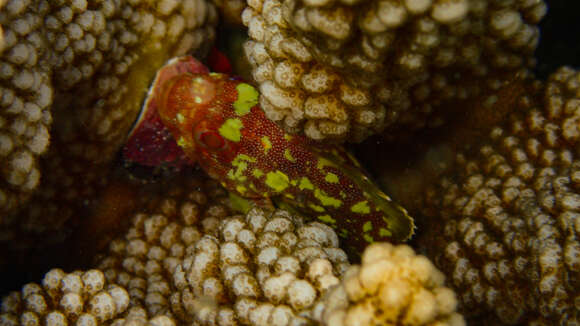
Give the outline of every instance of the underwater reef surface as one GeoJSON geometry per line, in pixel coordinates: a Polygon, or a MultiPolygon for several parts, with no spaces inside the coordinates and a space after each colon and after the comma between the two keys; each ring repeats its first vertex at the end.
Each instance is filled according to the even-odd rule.
{"type": "Polygon", "coordinates": [[[416,0],[394,1],[249,1],[247,9],[239,2],[112,0],[84,1],[11,1],[0,1],[0,263],[0,292],[17,291],[2,300],[0,323],[53,322],[180,324],[184,322],[227,324],[236,320],[243,324],[288,323],[330,323],[346,316],[349,322],[393,320],[412,325],[443,323],[462,325],[462,313],[469,323],[536,324],[573,324],[578,322],[578,155],[578,72],[562,65],[580,66],[578,35],[570,32],[579,12],[570,2],[556,1],[416,0]],[[362,144],[349,145],[394,198],[400,201],[416,219],[417,236],[409,243],[420,256],[407,247],[370,247],[385,260],[371,268],[350,268],[332,230],[321,224],[311,226],[290,213],[262,213],[265,219],[278,218],[272,234],[263,234],[258,222],[230,211],[228,198],[221,188],[196,172],[124,168],[117,154],[137,115],[153,74],[168,58],[190,52],[204,59],[216,37],[227,44],[229,35],[218,21],[225,16],[232,29],[247,25],[249,38],[242,43],[250,62],[241,51],[225,53],[244,66],[261,92],[260,103],[268,116],[290,132],[301,132],[314,139],[336,142],[368,140],[362,144]],[[409,285],[384,292],[367,277],[378,271],[392,273],[383,282],[389,282],[407,272],[409,285]],[[194,261],[205,262],[206,269],[192,270],[194,261]],[[324,296],[333,310],[319,310],[324,296]],[[431,310],[413,311],[418,302],[431,310]],[[244,275],[236,283],[229,273],[244,275]],[[355,7],[366,15],[353,15],[355,7]],[[519,166],[529,160],[529,169],[519,166]]]}

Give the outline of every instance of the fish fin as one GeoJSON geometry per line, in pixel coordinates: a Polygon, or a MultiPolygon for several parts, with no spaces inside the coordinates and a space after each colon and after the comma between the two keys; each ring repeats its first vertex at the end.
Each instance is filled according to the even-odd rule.
{"type": "Polygon", "coordinates": [[[229,205],[232,210],[240,213],[245,214],[254,206],[254,201],[250,199],[242,197],[235,193],[231,191],[228,192],[229,196],[229,205]]]}
{"type": "Polygon", "coordinates": [[[274,203],[277,208],[285,210],[289,212],[294,215],[298,215],[303,217],[308,218],[309,216],[308,212],[304,210],[300,207],[300,205],[294,203],[286,198],[278,197],[276,197],[272,199],[274,203]]]}
{"type": "Polygon", "coordinates": [[[208,58],[208,64],[212,71],[227,74],[232,74],[232,66],[227,56],[220,51],[216,47],[212,47],[210,54],[208,58]]]}
{"type": "Polygon", "coordinates": [[[125,160],[137,163],[141,165],[155,167],[155,166],[166,165],[178,168],[195,164],[183,151],[177,144],[168,129],[161,121],[155,109],[147,113],[146,121],[139,122],[138,126],[132,131],[123,149],[123,156],[125,160]]]}

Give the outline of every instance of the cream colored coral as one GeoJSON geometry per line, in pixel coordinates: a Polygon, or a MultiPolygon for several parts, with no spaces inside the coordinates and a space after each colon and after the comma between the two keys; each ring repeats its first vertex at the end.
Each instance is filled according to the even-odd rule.
{"type": "Polygon", "coordinates": [[[369,135],[384,131],[388,138],[426,127],[437,127],[444,123],[447,117],[464,108],[461,104],[464,100],[493,91],[532,63],[531,55],[538,41],[538,30],[536,25],[545,13],[546,7],[542,1],[526,2],[502,2],[483,0],[404,0],[343,1],[253,0],[241,16],[251,39],[245,43],[246,54],[253,68],[253,77],[260,86],[261,95],[260,103],[270,119],[278,121],[290,132],[303,132],[312,139],[332,138],[342,140],[360,141],[369,135]]]}
{"type": "MultiPolygon", "coordinates": [[[[129,297],[127,291],[123,288],[113,284],[106,285],[109,290],[96,292],[91,291],[83,292],[82,283],[77,292],[67,292],[70,290],[52,288],[52,292],[47,291],[37,284],[29,284],[24,286],[20,292],[14,292],[3,299],[0,315],[0,325],[12,326],[25,325],[37,325],[58,326],[74,324],[80,326],[93,326],[102,325],[125,326],[176,326],[175,321],[168,315],[159,315],[149,318],[146,311],[138,305],[129,306],[129,297]],[[61,297],[60,302],[57,297],[61,297]]],[[[47,278],[58,283],[65,282],[58,280],[69,275],[58,269],[54,269],[45,274],[45,288],[47,278]]],[[[103,273],[98,270],[90,270],[86,272],[74,272],[75,276],[83,276],[87,273],[91,273],[91,278],[97,277],[104,281],[103,273]]]]}
{"type": "Polygon", "coordinates": [[[468,152],[457,154],[456,168],[440,180],[439,185],[427,191],[427,206],[423,209],[427,215],[442,217],[432,229],[435,234],[427,232],[424,245],[448,275],[450,283],[458,293],[466,313],[490,315],[491,310],[503,324],[514,324],[526,320],[538,325],[572,325],[578,323],[578,288],[576,282],[580,275],[579,245],[580,183],[579,136],[580,124],[580,73],[569,68],[562,68],[553,74],[537,94],[530,92],[521,97],[513,109],[520,112],[504,123],[494,127],[483,144],[468,152]]]}
{"type": "Polygon", "coordinates": [[[0,221],[2,238],[8,241],[19,241],[21,248],[43,244],[27,243],[29,233],[44,234],[47,241],[62,241],[63,225],[79,214],[77,210],[95,198],[97,193],[107,182],[107,173],[140,109],[142,100],[157,69],[171,57],[195,50],[202,52],[214,36],[217,19],[215,8],[204,0],[160,1],[154,5],[139,1],[27,1],[11,0],[3,7],[4,50],[0,59],[5,78],[0,80],[0,159],[3,163],[0,172],[0,221]],[[25,200],[36,187],[35,197],[27,205],[25,200]],[[44,154],[40,167],[37,157],[44,154]],[[15,214],[5,214],[15,212],[19,205],[22,209],[15,214]]]}
{"type": "Polygon", "coordinates": [[[147,316],[163,315],[183,323],[188,323],[228,325],[234,322],[261,325],[271,322],[284,325],[291,322],[304,324],[310,321],[297,313],[308,311],[325,290],[338,283],[338,277],[349,265],[345,254],[338,246],[338,237],[331,228],[319,223],[303,224],[302,219],[283,211],[272,212],[254,208],[245,216],[230,216],[227,208],[218,203],[225,195],[223,189],[216,188],[213,182],[206,185],[195,183],[188,186],[180,185],[163,190],[163,195],[143,199],[151,208],[151,212],[135,214],[125,236],[112,241],[107,252],[97,259],[96,264],[109,282],[114,282],[127,289],[131,306],[143,307],[147,316]]]}
{"type": "Polygon", "coordinates": [[[320,223],[303,224],[302,220],[284,211],[271,212],[255,208],[245,216],[235,216],[222,220],[217,234],[204,236],[196,243],[188,248],[182,263],[176,266],[172,280],[179,291],[171,295],[172,309],[182,320],[198,322],[203,325],[227,325],[234,323],[249,325],[268,325],[273,323],[279,325],[301,325],[309,322],[299,312],[309,310],[322,293],[338,282],[338,278],[349,265],[343,251],[337,248],[338,238],[330,228],[320,223]]]}
{"type": "Polygon", "coordinates": [[[396,246],[386,243],[375,243],[366,248],[363,254],[361,265],[354,265],[347,270],[338,286],[332,288],[316,305],[313,310],[313,318],[324,325],[447,325],[459,326],[465,324],[462,316],[456,312],[457,300],[453,291],[443,286],[444,277],[426,257],[415,254],[410,247],[403,245],[396,246]]]}
{"type": "Polygon", "coordinates": [[[175,326],[179,325],[173,318],[167,315],[158,315],[151,317],[149,317],[146,311],[141,307],[135,306],[128,309],[126,314],[122,318],[118,318],[114,320],[111,324],[111,326],[175,326]]]}
{"type": "MultiPolygon", "coordinates": [[[[41,174],[38,159],[48,148],[52,118],[50,110],[53,100],[53,93],[50,78],[50,68],[42,62],[47,52],[46,46],[43,41],[43,20],[46,14],[46,5],[41,5],[36,8],[31,8],[27,1],[8,1],[1,10],[3,15],[0,21],[1,30],[0,83],[0,162],[2,162],[0,170],[0,213],[4,216],[8,212],[13,211],[29,198],[32,191],[38,186],[41,174]]],[[[0,218],[0,224],[4,224],[5,216],[0,218]]]]}
{"type": "Polygon", "coordinates": [[[59,269],[53,269],[46,274],[41,285],[33,283],[25,285],[20,292],[13,292],[2,300],[2,309],[0,315],[0,324],[5,325],[42,325],[65,325],[69,323],[107,324],[124,313],[129,306],[129,294],[125,289],[115,284],[106,282],[104,275],[100,270],[76,271],[68,274],[59,269]]]}
{"type": "Polygon", "coordinates": [[[95,265],[102,271],[109,282],[114,282],[126,288],[129,294],[131,305],[144,307],[146,316],[164,315],[170,317],[174,316],[170,306],[170,295],[176,291],[172,281],[173,269],[181,264],[190,246],[194,245],[203,236],[203,232],[214,232],[211,227],[214,221],[225,217],[229,210],[217,202],[225,195],[223,191],[212,191],[216,186],[212,181],[204,185],[203,179],[195,178],[189,182],[173,184],[162,190],[162,195],[147,194],[148,198],[143,198],[143,204],[151,205],[152,209],[137,213],[131,219],[131,224],[125,235],[110,242],[108,250],[97,258],[95,265]],[[211,226],[206,229],[202,225],[211,226]]]}

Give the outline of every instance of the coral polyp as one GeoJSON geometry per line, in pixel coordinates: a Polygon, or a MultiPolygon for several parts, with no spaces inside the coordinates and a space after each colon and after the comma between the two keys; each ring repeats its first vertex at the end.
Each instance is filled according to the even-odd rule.
{"type": "Polygon", "coordinates": [[[580,144],[578,34],[571,25],[578,20],[573,1],[533,0],[0,0],[0,286],[1,298],[0,325],[296,325],[523,325],[577,325],[579,321],[580,244],[580,144]]]}

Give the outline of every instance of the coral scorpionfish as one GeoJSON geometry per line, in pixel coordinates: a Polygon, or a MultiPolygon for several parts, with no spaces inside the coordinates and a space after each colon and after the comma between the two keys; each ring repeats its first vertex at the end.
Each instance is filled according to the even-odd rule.
{"type": "Polygon", "coordinates": [[[278,198],[293,208],[334,228],[349,251],[356,253],[374,241],[403,241],[409,239],[414,229],[413,221],[404,209],[395,203],[370,180],[355,158],[339,145],[319,143],[301,135],[289,134],[275,123],[268,119],[258,103],[259,93],[255,88],[237,78],[219,73],[210,73],[207,68],[193,58],[188,56],[174,59],[160,70],[150,91],[141,120],[136,126],[125,149],[125,157],[138,163],[153,165],[169,161],[177,165],[199,164],[211,177],[218,180],[225,188],[246,198],[278,198]]]}

